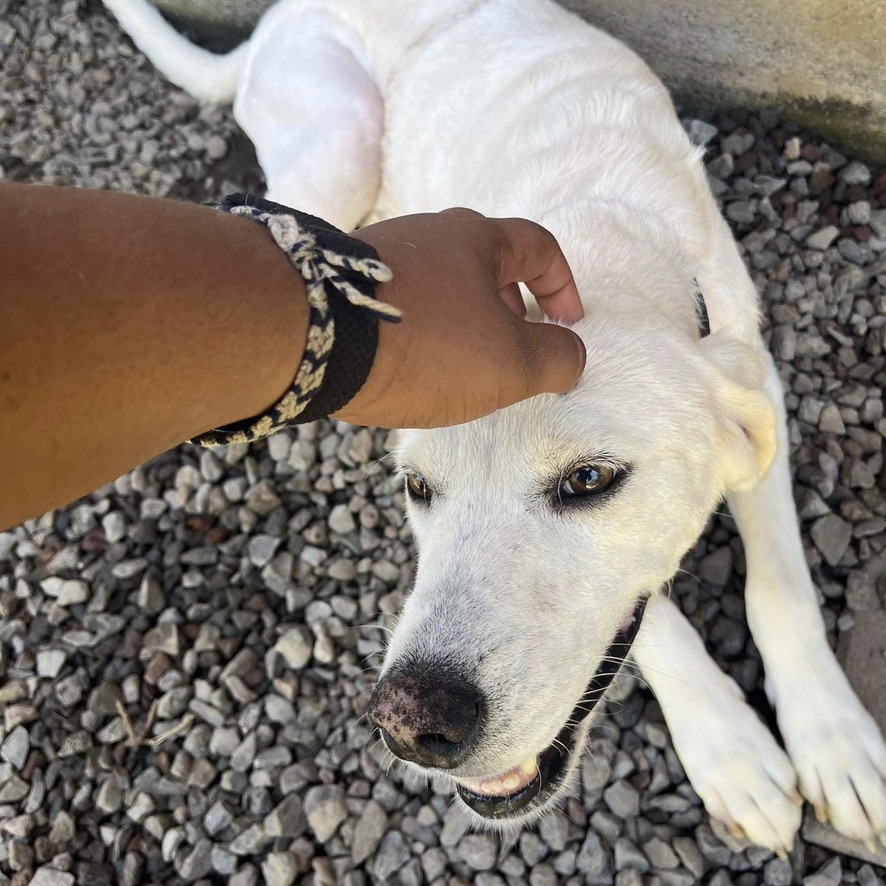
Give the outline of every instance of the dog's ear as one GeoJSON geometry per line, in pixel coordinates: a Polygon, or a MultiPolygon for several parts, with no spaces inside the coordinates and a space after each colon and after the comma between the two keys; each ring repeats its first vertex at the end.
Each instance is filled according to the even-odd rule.
{"type": "Polygon", "coordinates": [[[709,366],[717,425],[715,455],[725,490],[738,492],[745,491],[757,485],[766,473],[774,457],[777,445],[776,416],[772,403],[764,388],[766,366],[764,356],[757,350],[725,335],[721,331],[702,340],[700,344],[709,366]]]}

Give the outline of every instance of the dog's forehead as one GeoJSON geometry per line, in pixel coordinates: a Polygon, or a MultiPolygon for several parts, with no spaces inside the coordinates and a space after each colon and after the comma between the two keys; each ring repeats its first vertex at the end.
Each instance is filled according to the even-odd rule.
{"type": "Polygon", "coordinates": [[[698,447],[711,431],[706,385],[697,373],[697,364],[684,363],[673,351],[650,344],[645,353],[607,343],[605,347],[589,345],[586,373],[572,391],[562,395],[546,394],[537,396],[470,423],[449,428],[403,432],[396,456],[402,468],[417,470],[432,479],[481,477],[484,484],[492,478],[514,480],[521,475],[528,479],[561,470],[576,462],[601,457],[632,464],[659,457],[686,446],[698,447]]]}
{"type": "Polygon", "coordinates": [[[568,424],[563,412],[566,407],[565,398],[548,395],[541,395],[472,422],[452,427],[418,431],[404,431],[397,454],[401,465],[435,478],[463,476],[477,472],[489,477],[501,473],[528,472],[541,461],[553,460],[557,452],[562,452],[568,424]]]}

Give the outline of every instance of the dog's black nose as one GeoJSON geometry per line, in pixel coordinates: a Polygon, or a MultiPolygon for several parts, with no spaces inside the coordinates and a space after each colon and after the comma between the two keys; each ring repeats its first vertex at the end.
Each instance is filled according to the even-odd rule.
{"type": "Polygon", "coordinates": [[[464,679],[449,673],[423,669],[422,675],[400,672],[391,674],[382,679],[370,700],[367,711],[370,720],[379,727],[390,750],[400,758],[428,767],[450,769],[459,765],[471,750],[479,734],[481,702],[480,693],[464,679]]]}

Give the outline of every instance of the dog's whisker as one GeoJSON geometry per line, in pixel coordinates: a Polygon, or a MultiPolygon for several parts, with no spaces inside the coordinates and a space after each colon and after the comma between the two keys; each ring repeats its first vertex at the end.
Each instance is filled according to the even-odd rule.
{"type": "MultiPolygon", "coordinates": [[[[677,574],[684,575],[694,580],[697,585],[701,585],[701,580],[699,576],[692,572],[681,567],[678,567],[677,574]]],[[[668,581],[669,591],[673,586],[673,578],[668,581]]]]}

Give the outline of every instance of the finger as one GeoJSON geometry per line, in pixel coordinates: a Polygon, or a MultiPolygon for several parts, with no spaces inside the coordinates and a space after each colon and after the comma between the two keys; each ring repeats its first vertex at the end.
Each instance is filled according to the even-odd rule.
{"type": "Polygon", "coordinates": [[[502,289],[500,293],[501,297],[510,309],[519,317],[525,318],[527,310],[525,302],[517,284],[510,284],[502,289]]]}
{"type": "Polygon", "coordinates": [[[571,270],[553,234],[537,224],[524,219],[510,218],[506,219],[493,219],[502,236],[499,276],[499,289],[516,282],[523,282],[535,296],[541,308],[550,319],[567,323],[574,323],[585,315],[571,270]]]}
{"type": "Polygon", "coordinates": [[[520,400],[541,393],[564,393],[572,389],[580,378],[584,368],[586,357],[584,345],[579,336],[567,328],[549,324],[521,322],[516,333],[524,339],[519,349],[523,371],[518,377],[525,387],[516,393],[520,400]]]}

